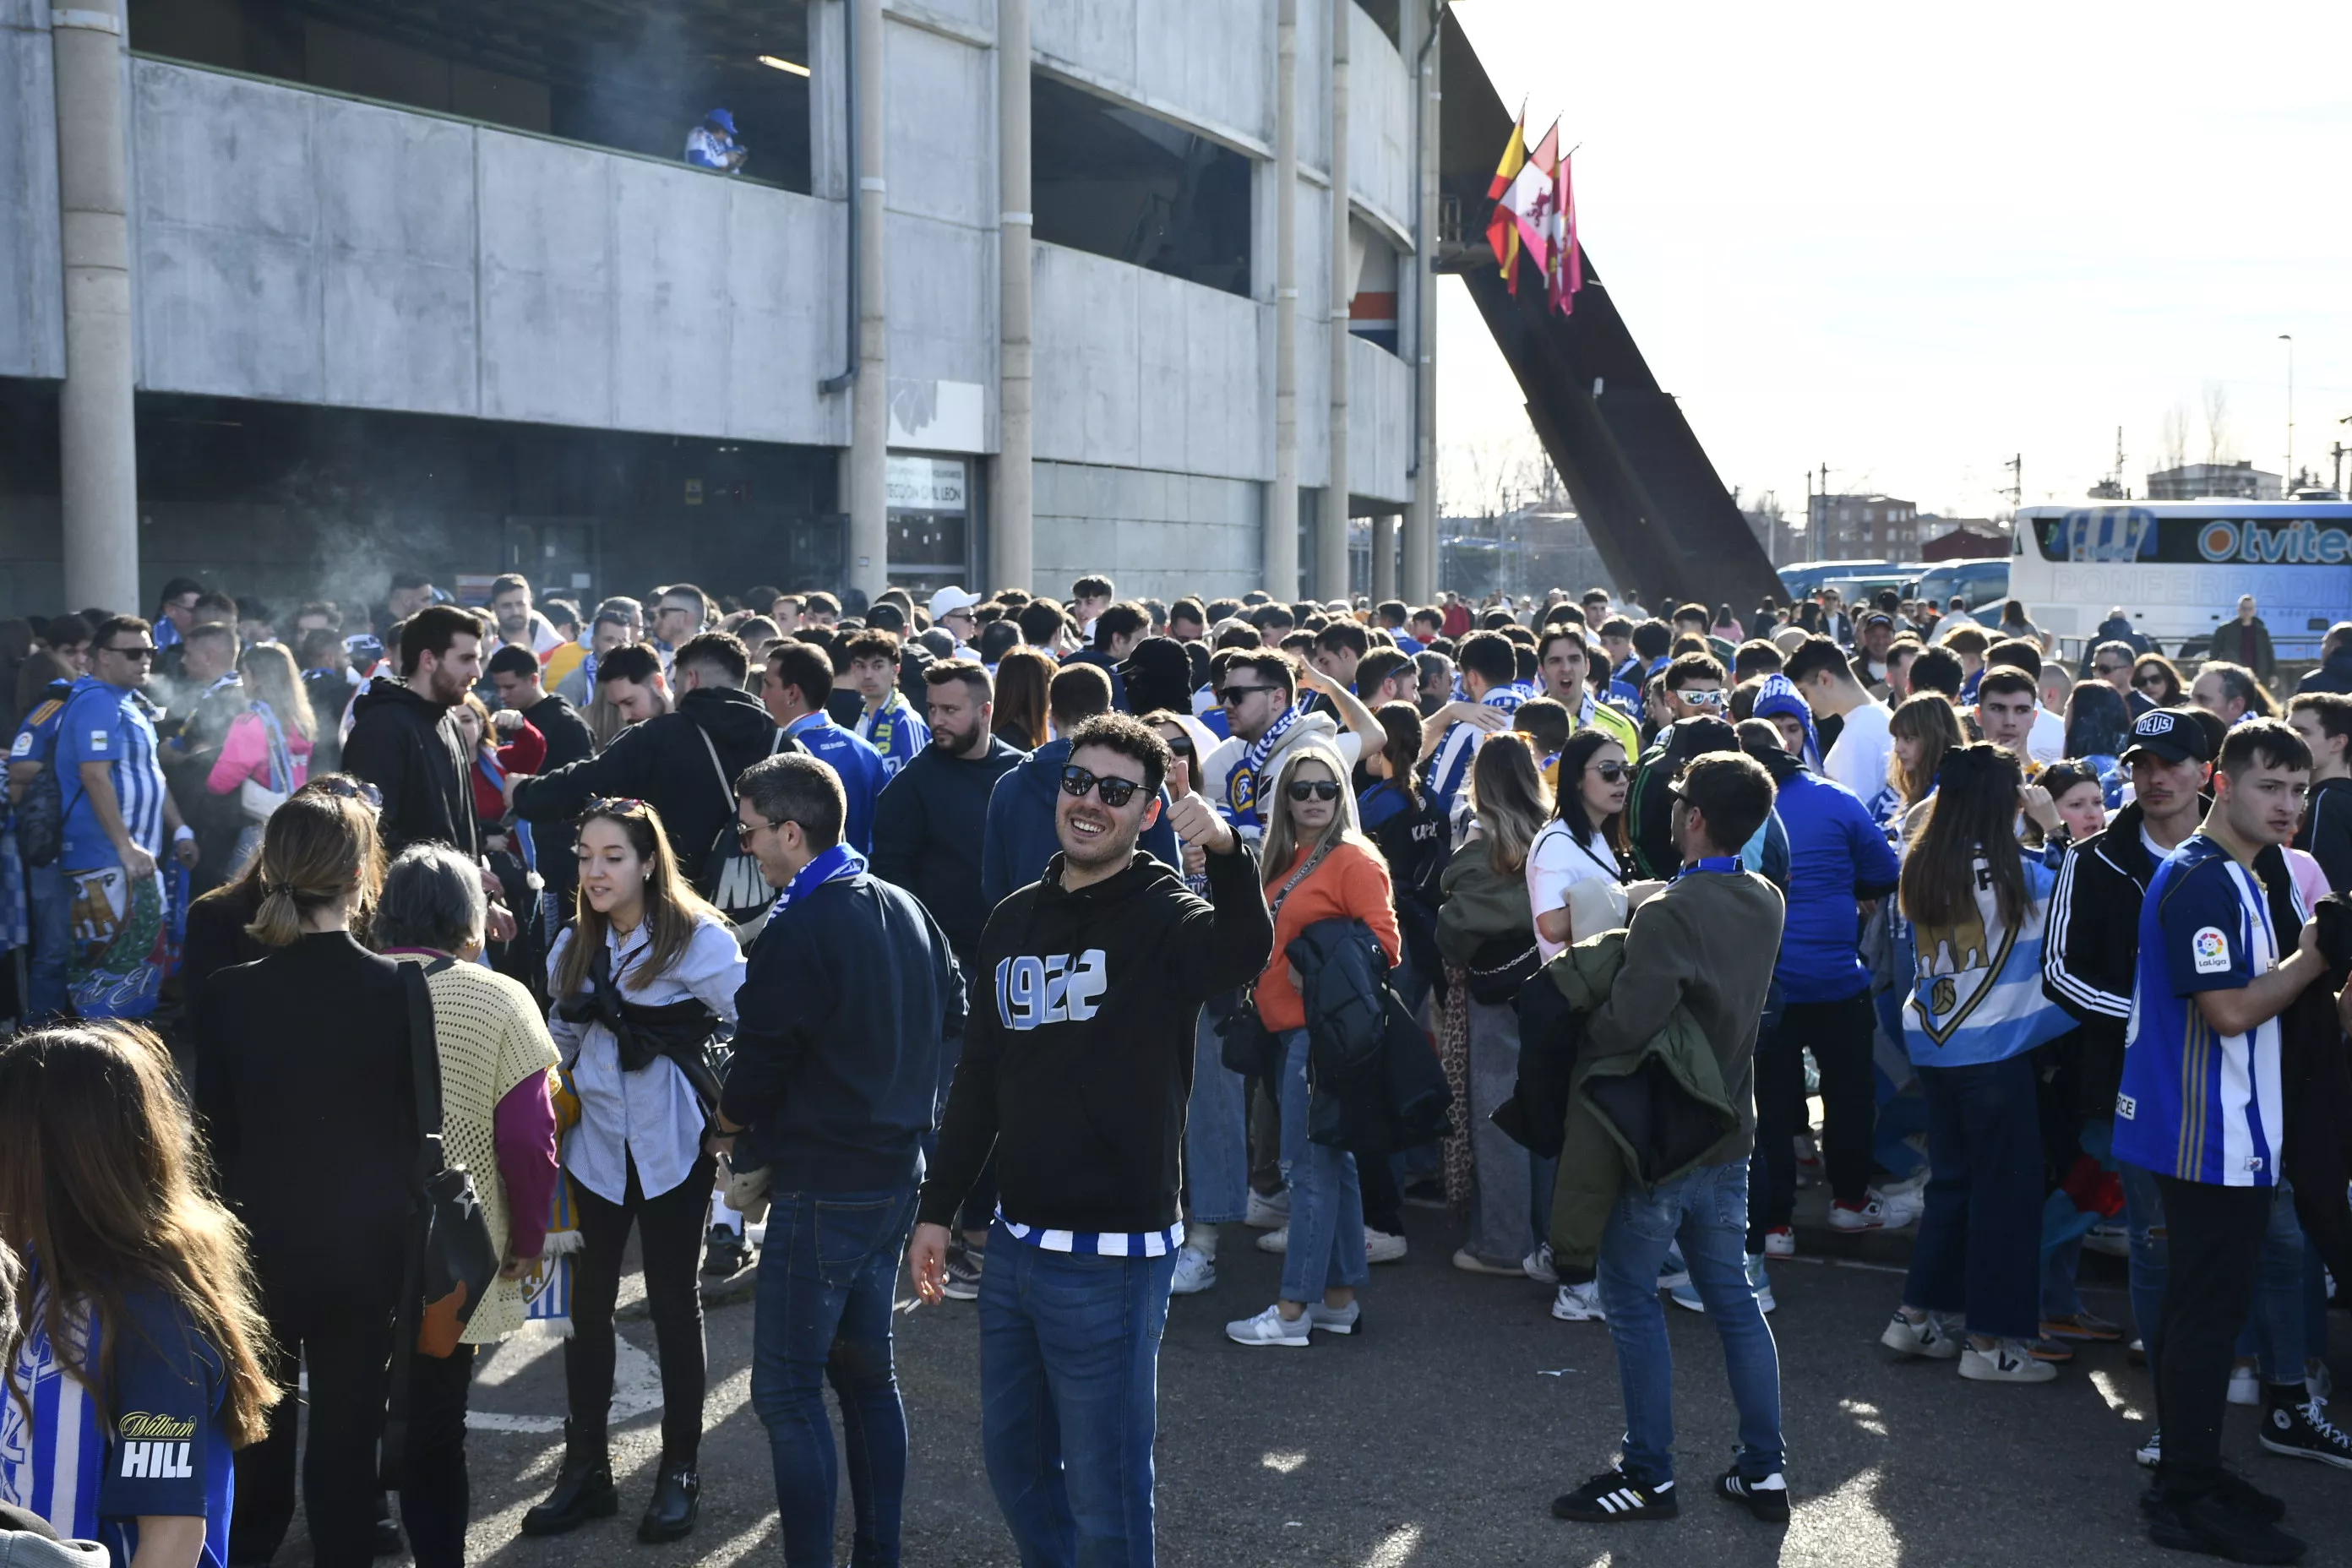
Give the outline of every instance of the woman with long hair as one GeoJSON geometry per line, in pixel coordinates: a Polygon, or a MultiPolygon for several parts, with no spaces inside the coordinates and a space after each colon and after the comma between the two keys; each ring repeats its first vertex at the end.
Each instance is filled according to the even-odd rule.
{"type": "Polygon", "coordinates": [[[524,1516],[524,1534],[557,1535],[618,1509],[606,1441],[616,1352],[613,1319],[629,1230],[637,1226],[663,1388],[662,1450],[652,1499],[637,1531],[646,1543],[677,1540],[691,1531],[698,1505],[698,1459],[707,1372],[698,1269],[716,1165],[704,1142],[709,1111],[688,1072],[721,1023],[731,1025],[745,960],[730,924],[683,879],[659,816],[641,800],[593,800],[578,822],[575,917],[549,953],[550,1028],[581,1113],[563,1141],[563,1167],[576,1191],[583,1246],[574,1261],[572,1333],[563,1351],[569,1412],[566,1457],[551,1495],[524,1516]]]}
{"type": "MultiPolygon", "coordinates": [[[[282,798],[305,783],[318,732],[311,708],[292,657],[282,645],[272,642],[252,644],[239,656],[237,664],[247,703],[231,722],[205,782],[208,792],[216,795],[238,795],[248,782],[282,798]]],[[[241,867],[250,860],[261,842],[261,821],[248,821],[238,837],[231,864],[241,867]]]]}
{"type": "MultiPolygon", "coordinates": [[[[257,868],[262,897],[247,931],[269,956],[213,975],[197,1011],[196,1104],[219,1173],[219,1190],[251,1233],[251,1252],[273,1341],[269,1375],[290,1394],[299,1366],[307,1373],[307,1452],[301,1466],[303,1510],[319,1562],[327,1568],[359,1568],[373,1556],[378,1498],[376,1451],[410,1227],[418,1140],[411,1052],[433,1044],[412,1039],[405,986],[397,965],[364,949],[350,931],[355,913],[373,899],[382,876],[374,813],[361,800],[318,790],[294,795],[269,817],[257,868]]],[[[276,1408],[267,1436],[237,1456],[236,1529],[239,1558],[265,1562],[283,1541],[295,1504],[297,1403],[289,1397],[276,1408]]]]}
{"type": "Polygon", "coordinates": [[[63,1538],[102,1541],[115,1568],[187,1568],[229,1561],[232,1451],[259,1439],[281,1394],[263,1367],[268,1346],[239,1223],[205,1192],[209,1173],[161,1039],[138,1025],[98,1023],[29,1032],[0,1046],[0,1258],[20,1258],[29,1272],[0,1320],[0,1428],[17,1433],[0,1451],[0,1497],[41,1515],[63,1538]]]}
{"type": "Polygon", "coordinates": [[[2140,655],[2133,663],[2132,682],[2134,691],[2157,707],[2166,708],[2184,706],[2187,686],[2179,669],[2166,656],[2152,652],[2140,655]]]}
{"type": "Polygon", "coordinates": [[[1306,1345],[1313,1330],[1351,1335],[1361,1319],[1355,1291],[1368,1279],[1368,1250],[1356,1158],[1349,1151],[1310,1140],[1311,1052],[1305,1007],[1286,948],[1308,927],[1328,920],[1359,921],[1371,931],[1391,967],[1402,954],[1386,862],[1358,826],[1348,765],[1335,747],[1309,739],[1285,752],[1269,798],[1278,804],[1265,829],[1261,871],[1275,925],[1273,956],[1254,989],[1260,1021],[1280,1042],[1282,1158],[1291,1197],[1278,1300],[1260,1313],[1227,1324],[1228,1337],[1244,1345],[1306,1345]]]}
{"type": "Polygon", "coordinates": [[[2127,700],[2105,680],[2075,681],[2065,699],[2063,756],[2080,761],[2101,787],[2105,805],[2119,807],[2125,776],[2118,759],[2129,745],[2133,715],[2127,700]]]}
{"type": "Polygon", "coordinates": [[[1360,762],[1366,783],[1357,798],[1359,823],[1387,862],[1406,955],[1392,981],[1400,996],[1416,1014],[1443,964],[1435,949],[1435,921],[1447,826],[1433,797],[1423,787],[1419,769],[1423,717],[1413,704],[1401,700],[1384,704],[1376,710],[1387,744],[1360,762]]]}
{"type": "Polygon", "coordinates": [[[492,960],[499,971],[528,985],[539,980],[538,963],[545,943],[545,921],[540,915],[543,901],[532,879],[541,873],[533,825],[517,819],[511,831],[506,826],[508,778],[536,774],[546,761],[549,747],[544,734],[519,711],[504,708],[493,713],[480,697],[469,691],[453,711],[469,759],[468,775],[479,843],[502,891],[505,908],[520,912],[514,939],[492,945],[492,960]]]}
{"type": "Polygon", "coordinates": [[[469,1385],[477,1349],[519,1331],[526,1321],[522,1276],[542,1253],[559,1165],[550,1074],[558,1058],[532,994],[521,984],[469,961],[484,947],[488,903],[478,865],[444,845],[420,844],[406,848],[386,871],[374,922],[374,936],[384,955],[423,966],[430,996],[440,1078],[442,1135],[448,1161],[471,1172],[489,1241],[500,1252],[501,1271],[471,1314],[454,1354],[413,1357],[407,1446],[401,1483],[402,1518],[418,1568],[462,1568],[470,1497],[464,1439],[469,1385]]]}
{"type": "Polygon", "coordinates": [[[1945,756],[1966,741],[1952,704],[1938,693],[1923,692],[1906,699],[1888,721],[1891,742],[1889,781],[1898,797],[1894,816],[1901,820],[1905,838],[1916,830],[1924,804],[1934,792],[1937,774],[1945,756]]]}
{"type": "MultiPolygon", "coordinates": [[[[1572,735],[1559,755],[1555,816],[1535,837],[1524,865],[1540,955],[1548,962],[1573,942],[1624,921],[1625,908],[1622,899],[1613,902],[1614,921],[1582,930],[1572,917],[1570,894],[1580,883],[1603,883],[1602,895],[1624,883],[1622,815],[1631,786],[1632,768],[1622,743],[1609,732],[1592,725],[1572,735]]],[[[1576,900],[1587,906],[1587,920],[1600,919],[1601,903],[1590,901],[1590,890],[1576,900]]]]}
{"type": "Polygon", "coordinates": [[[992,731],[999,738],[1024,752],[1035,751],[1049,740],[1049,688],[1057,666],[1036,648],[1022,646],[1008,650],[996,668],[992,731]]]}
{"type": "Polygon", "coordinates": [[[2040,1250],[2043,1161],[2032,1048],[2073,1028],[2073,1017],[2044,996],[2040,981],[2044,925],[2054,873],[2021,851],[2014,829],[2025,783],[2020,759],[2008,749],[1979,742],[1946,754],[1922,827],[1901,868],[1900,910],[1910,928],[1916,977],[1903,1010],[1905,1040],[1927,1101],[1930,1179],[1901,1304],[1882,1335],[1882,1343],[1902,1353],[1958,1360],[1963,1378],[2000,1383],[2048,1382],[2056,1368],[2032,1353],[2040,1321],[2040,1250]]]}

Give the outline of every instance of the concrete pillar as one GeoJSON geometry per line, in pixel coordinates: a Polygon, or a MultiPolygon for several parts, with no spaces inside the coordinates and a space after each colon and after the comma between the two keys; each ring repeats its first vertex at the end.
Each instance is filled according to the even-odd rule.
{"type": "Polygon", "coordinates": [[[1430,11],[1431,42],[1423,54],[1417,88],[1417,146],[1420,188],[1418,232],[1414,235],[1417,308],[1412,348],[1418,388],[1414,489],[1403,527],[1401,597],[1415,607],[1433,603],[1437,587],[1436,395],[1435,353],[1437,315],[1436,278],[1433,268],[1440,197],[1438,175],[1441,44],[1436,37],[1437,10],[1430,11]]]}
{"type": "Polygon", "coordinates": [[[887,432],[887,341],[885,291],[885,201],[884,25],[882,0],[855,0],[850,54],[856,77],[856,159],[855,198],[858,215],[858,369],[852,391],[852,428],[847,487],[849,520],[847,574],[849,584],[874,599],[887,586],[886,473],[887,432]]]}
{"type": "Polygon", "coordinates": [[[1381,513],[1372,518],[1370,592],[1374,605],[1398,597],[1398,516],[1393,513],[1381,513]]]}
{"type": "Polygon", "coordinates": [[[135,447],[133,344],[128,245],[122,0],[86,0],[80,8],[52,11],[64,302],[65,377],[60,393],[63,570],[66,603],[137,614],[141,609],[135,447]]]}
{"type": "Polygon", "coordinates": [[[1350,307],[1355,280],[1350,234],[1349,136],[1349,37],[1353,0],[1331,0],[1332,24],[1330,84],[1329,322],[1328,475],[1318,519],[1315,597],[1326,601],[1347,596],[1349,585],[1348,527],[1350,509],[1349,362],[1350,307]]]}
{"type": "Polygon", "coordinates": [[[1291,601],[1297,593],[1298,468],[1297,415],[1297,0],[1279,0],[1277,15],[1276,251],[1275,477],[1267,493],[1262,545],[1263,587],[1277,600],[1291,601]]]}
{"type": "Polygon", "coordinates": [[[999,455],[996,460],[988,580],[981,591],[1007,587],[1030,588],[1034,570],[1032,367],[1032,277],[1033,257],[1030,0],[997,0],[1000,148],[1000,308],[999,455]]]}

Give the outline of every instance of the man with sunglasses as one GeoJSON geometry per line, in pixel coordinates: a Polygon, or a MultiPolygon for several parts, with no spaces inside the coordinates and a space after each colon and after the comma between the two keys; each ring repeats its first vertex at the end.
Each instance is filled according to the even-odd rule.
{"type": "Polygon", "coordinates": [[[2134,674],[2137,656],[2128,644],[2119,641],[2104,641],[2095,647],[2088,660],[2084,678],[2105,681],[2125,698],[2129,717],[2134,720],[2157,706],[2153,699],[2136,687],[2134,674]]]}
{"type": "Polygon", "coordinates": [[[1333,746],[1352,769],[1367,744],[1376,751],[1387,742],[1378,720],[1355,694],[1319,669],[1297,665],[1280,650],[1238,649],[1225,664],[1217,693],[1230,736],[1202,761],[1200,773],[1203,795],[1252,843],[1261,835],[1266,803],[1259,798],[1278,773],[1284,753],[1309,738],[1318,738],[1333,746]],[[1325,698],[1347,723],[1344,730],[1328,715],[1296,704],[1296,689],[1302,682],[1325,698]]]}
{"type": "Polygon", "coordinates": [[[165,899],[157,866],[169,833],[175,858],[191,868],[197,859],[197,844],[171,799],[160,761],[153,709],[141,691],[157,653],[148,621],[117,615],[100,623],[90,640],[91,670],[75,682],[59,718],[56,756],[63,799],[62,866],[74,921],[68,974],[75,1007],[83,1017],[144,1017],[152,1013],[162,973],[156,969],[151,984],[131,978],[149,957],[134,951],[146,914],[161,921],[165,899]]]}
{"type": "Polygon", "coordinates": [[[1158,1352],[1184,1229],[1179,1215],[1181,1154],[1202,1003],[1254,979],[1268,960],[1274,933],[1252,853],[1211,803],[1190,792],[1163,813],[1160,793],[1171,755],[1159,732],[1127,714],[1103,713],[1076,727],[1061,779],[1055,823],[1061,847],[1042,878],[1000,904],[984,931],[962,1051],[908,1254],[913,1285],[926,1303],[943,1299],[950,1225],[992,1151],[1001,1194],[979,1292],[982,1448],[989,1478],[1024,1563],[1152,1563],[1153,1477],[1158,1352]],[[1139,849],[1140,832],[1165,815],[1181,838],[1204,849],[1208,899],[1192,894],[1179,873],[1139,849]]]}

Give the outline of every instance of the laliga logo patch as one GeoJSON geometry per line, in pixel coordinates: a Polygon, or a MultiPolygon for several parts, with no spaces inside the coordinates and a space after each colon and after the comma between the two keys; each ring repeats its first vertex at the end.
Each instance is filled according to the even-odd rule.
{"type": "Polygon", "coordinates": [[[2199,930],[2191,937],[2191,952],[2194,973],[2203,974],[2227,972],[2230,966],[2230,956],[2226,938],[2218,928],[2209,926],[2199,930]]]}

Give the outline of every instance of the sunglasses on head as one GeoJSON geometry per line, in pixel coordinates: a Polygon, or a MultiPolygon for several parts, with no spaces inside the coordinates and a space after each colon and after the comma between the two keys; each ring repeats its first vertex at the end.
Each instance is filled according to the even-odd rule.
{"type": "Polygon", "coordinates": [[[345,776],[330,775],[312,781],[309,787],[340,798],[359,800],[373,810],[381,810],[382,796],[377,785],[345,776]]]}
{"type": "Polygon", "coordinates": [[[1289,783],[1286,792],[1288,798],[1296,802],[1305,802],[1311,798],[1328,802],[1335,801],[1339,797],[1341,786],[1338,783],[1328,781],[1301,781],[1289,783]]]}
{"type": "Polygon", "coordinates": [[[1097,775],[1080,766],[1070,764],[1062,769],[1060,783],[1063,793],[1075,798],[1083,798],[1091,792],[1095,793],[1105,805],[1114,809],[1125,807],[1142,785],[1137,781],[1097,775]]]}
{"type": "Polygon", "coordinates": [[[640,799],[633,797],[597,797],[588,801],[583,809],[583,815],[604,815],[625,816],[646,810],[645,803],[640,799]]]}
{"type": "Polygon", "coordinates": [[[1629,776],[1631,770],[1622,763],[1611,762],[1592,765],[1590,771],[1604,782],[1612,784],[1622,781],[1629,776]]]}

